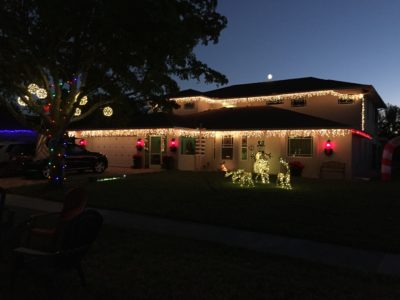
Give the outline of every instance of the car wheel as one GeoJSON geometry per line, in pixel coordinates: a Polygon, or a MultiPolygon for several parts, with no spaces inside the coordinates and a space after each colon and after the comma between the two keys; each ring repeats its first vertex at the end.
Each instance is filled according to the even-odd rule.
{"type": "Polygon", "coordinates": [[[105,171],[106,167],[105,163],[102,161],[97,161],[95,164],[93,169],[95,173],[103,173],[105,171]]]}
{"type": "Polygon", "coordinates": [[[43,167],[41,172],[43,177],[48,178],[50,177],[50,166],[47,165],[43,167]]]}

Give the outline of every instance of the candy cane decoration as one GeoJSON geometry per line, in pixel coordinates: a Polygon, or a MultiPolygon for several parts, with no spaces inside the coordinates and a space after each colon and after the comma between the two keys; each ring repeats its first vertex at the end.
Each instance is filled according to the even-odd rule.
{"type": "Polygon", "coordinates": [[[382,181],[386,181],[390,180],[391,176],[392,162],[392,158],[394,149],[400,146],[400,137],[398,137],[391,139],[385,146],[383,152],[381,166],[381,175],[382,181]]]}

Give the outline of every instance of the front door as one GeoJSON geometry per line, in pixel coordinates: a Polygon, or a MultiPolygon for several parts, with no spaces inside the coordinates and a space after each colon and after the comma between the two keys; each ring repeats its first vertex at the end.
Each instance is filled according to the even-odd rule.
{"type": "Polygon", "coordinates": [[[162,143],[161,136],[150,136],[150,153],[149,157],[150,161],[150,168],[160,168],[161,166],[161,145],[162,143]]]}

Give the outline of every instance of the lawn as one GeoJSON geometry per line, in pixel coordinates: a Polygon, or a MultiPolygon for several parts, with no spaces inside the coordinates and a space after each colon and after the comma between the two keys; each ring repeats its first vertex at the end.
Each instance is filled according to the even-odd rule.
{"type": "MultiPolygon", "coordinates": [[[[81,288],[77,275],[73,272],[62,274],[56,278],[56,287],[61,299],[188,299],[363,299],[400,299],[399,283],[400,279],[387,276],[380,276],[320,265],[282,257],[270,256],[245,250],[225,247],[209,243],[152,234],[145,232],[127,230],[104,226],[98,239],[85,259],[84,267],[88,284],[86,289],[81,288]]],[[[44,276],[35,276],[31,273],[23,272],[17,278],[14,299],[56,299],[45,294],[48,288],[44,276]]],[[[0,299],[11,299],[11,292],[9,287],[10,271],[10,260],[7,255],[0,262],[0,299]]]]}
{"type": "MultiPolygon", "coordinates": [[[[65,190],[71,186],[84,185],[89,192],[90,197],[89,202],[90,206],[119,210],[220,225],[278,234],[369,249],[377,249],[392,252],[400,252],[400,181],[385,183],[374,181],[335,181],[293,178],[293,190],[284,190],[276,188],[274,184],[266,185],[259,184],[253,189],[241,188],[233,184],[220,173],[208,172],[193,172],[169,171],[160,173],[132,175],[122,180],[99,182],[90,182],[86,179],[70,177],[71,181],[66,186],[65,190]]],[[[64,191],[49,190],[47,184],[14,188],[10,192],[59,201],[64,191]]]]}

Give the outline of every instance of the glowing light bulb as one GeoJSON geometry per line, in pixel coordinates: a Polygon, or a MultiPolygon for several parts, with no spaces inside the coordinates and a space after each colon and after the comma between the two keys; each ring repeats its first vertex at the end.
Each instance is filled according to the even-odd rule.
{"type": "MultiPolygon", "coordinates": [[[[17,99],[17,103],[22,107],[26,107],[28,105],[20,98],[22,97],[18,97],[17,99]]],[[[24,96],[25,99],[29,100],[29,97],[28,96],[24,96]]]]}
{"type": "Polygon", "coordinates": [[[83,106],[87,104],[88,102],[88,98],[89,97],[85,96],[83,97],[82,97],[79,103],[79,105],[83,106]]]}
{"type": "Polygon", "coordinates": [[[35,95],[40,99],[45,99],[47,96],[47,91],[45,89],[41,88],[40,88],[36,90],[35,95]]]}
{"type": "Polygon", "coordinates": [[[108,107],[104,107],[103,110],[103,115],[107,117],[109,117],[113,115],[113,109],[111,107],[107,106],[108,107]]]}
{"type": "Polygon", "coordinates": [[[31,83],[30,85],[29,83],[27,90],[28,88],[28,92],[32,94],[36,94],[36,92],[39,88],[38,85],[37,85],[33,83],[31,83]]]}

